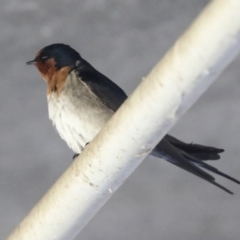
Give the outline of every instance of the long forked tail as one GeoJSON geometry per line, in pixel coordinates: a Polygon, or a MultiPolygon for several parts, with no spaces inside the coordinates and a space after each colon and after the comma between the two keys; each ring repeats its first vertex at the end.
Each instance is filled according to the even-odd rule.
{"type": "Polygon", "coordinates": [[[174,146],[179,149],[203,161],[206,160],[216,160],[220,159],[220,157],[219,153],[225,152],[224,151],[224,149],[221,149],[213,147],[205,146],[197,144],[190,143],[190,144],[185,143],[177,139],[170,135],[166,135],[165,138],[168,141],[174,146]]]}
{"type": "Polygon", "coordinates": [[[214,167],[203,161],[208,160],[216,160],[220,158],[219,154],[225,150],[212,147],[209,147],[197,144],[187,144],[167,134],[163,139],[155,148],[152,153],[153,156],[160,157],[185,170],[209,182],[214,185],[231,194],[234,193],[216,182],[214,177],[209,174],[202,169],[204,169],[217,174],[226,178],[236,183],[240,184],[240,181],[220,171],[214,167]]]}

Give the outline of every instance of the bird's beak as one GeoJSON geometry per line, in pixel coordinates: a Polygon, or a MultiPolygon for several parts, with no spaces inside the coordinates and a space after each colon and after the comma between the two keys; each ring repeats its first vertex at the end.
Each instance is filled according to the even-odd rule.
{"type": "Polygon", "coordinates": [[[31,65],[35,63],[36,63],[36,59],[26,62],[27,65],[31,65]]]}

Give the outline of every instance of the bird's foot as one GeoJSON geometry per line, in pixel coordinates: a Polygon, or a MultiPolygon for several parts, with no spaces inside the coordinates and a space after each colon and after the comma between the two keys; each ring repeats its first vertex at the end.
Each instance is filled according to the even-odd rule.
{"type": "MultiPolygon", "coordinates": [[[[77,153],[75,153],[72,158],[73,160],[79,156],[79,154],[77,153]]],[[[89,142],[85,144],[85,148],[89,143],[89,142]]],[[[83,149],[82,148],[82,150],[83,150],[83,149]]]]}
{"type": "Polygon", "coordinates": [[[76,158],[80,155],[76,153],[75,153],[72,158],[74,161],[75,159],[76,158]]]}

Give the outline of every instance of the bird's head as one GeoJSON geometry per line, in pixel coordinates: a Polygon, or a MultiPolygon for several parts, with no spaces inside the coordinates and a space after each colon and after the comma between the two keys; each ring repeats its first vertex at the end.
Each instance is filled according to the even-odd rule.
{"type": "Polygon", "coordinates": [[[73,68],[81,58],[80,54],[68,45],[58,43],[56,44],[52,44],[41,49],[33,60],[27,62],[28,65],[34,64],[36,66],[43,78],[48,84],[50,88],[57,87],[55,86],[59,84],[59,82],[63,82],[68,74],[73,68]]]}

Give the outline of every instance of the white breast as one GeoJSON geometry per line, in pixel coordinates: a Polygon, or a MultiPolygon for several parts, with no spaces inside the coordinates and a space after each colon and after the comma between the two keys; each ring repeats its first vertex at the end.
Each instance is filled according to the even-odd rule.
{"type": "Polygon", "coordinates": [[[48,100],[48,104],[49,116],[60,135],[62,139],[64,139],[68,145],[73,151],[77,153],[81,153],[86,144],[90,142],[106,123],[113,114],[113,111],[108,109],[97,100],[96,96],[89,92],[88,87],[82,82],[78,80],[73,72],[68,78],[64,85],[63,89],[59,95],[57,93],[53,92],[47,96],[48,100]]]}

